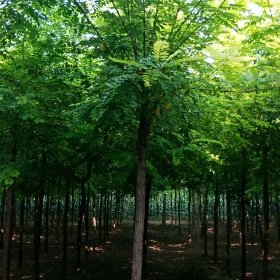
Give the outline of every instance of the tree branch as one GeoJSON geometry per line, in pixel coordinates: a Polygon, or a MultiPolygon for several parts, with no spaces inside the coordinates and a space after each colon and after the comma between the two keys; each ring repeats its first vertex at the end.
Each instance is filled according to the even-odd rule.
{"type": "Polygon", "coordinates": [[[114,8],[115,9],[118,16],[121,20],[122,25],[124,29],[127,34],[128,38],[130,38],[132,45],[134,55],[134,59],[137,60],[138,56],[138,50],[135,37],[129,35],[129,30],[128,30],[126,25],[125,24],[125,23],[122,18],[118,9],[115,4],[114,0],[110,0],[110,1],[112,4],[114,8]]]}

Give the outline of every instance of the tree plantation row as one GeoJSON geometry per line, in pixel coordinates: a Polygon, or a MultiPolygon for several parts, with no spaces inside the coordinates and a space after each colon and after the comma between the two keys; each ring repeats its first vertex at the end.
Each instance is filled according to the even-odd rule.
{"type": "MultiPolygon", "coordinates": [[[[13,223],[12,227],[13,241],[12,247],[17,248],[18,254],[16,272],[25,264],[26,238],[36,236],[36,223],[39,223],[40,230],[37,234],[40,234],[39,243],[33,243],[33,252],[38,254],[34,259],[34,269],[41,275],[40,263],[42,252],[47,253],[50,244],[62,246],[63,254],[62,270],[59,274],[62,279],[67,279],[67,260],[68,236],[76,241],[75,250],[77,251],[74,270],[79,271],[82,265],[81,255],[88,257],[90,251],[98,244],[110,239],[109,234],[112,230],[122,224],[124,219],[133,219],[135,203],[132,195],[121,195],[110,190],[98,194],[93,192],[89,185],[81,190],[72,187],[70,192],[64,189],[68,186],[62,185],[54,190],[54,194],[47,190],[48,195],[43,195],[42,205],[38,205],[40,198],[31,196],[25,198],[13,199],[13,223]],[[56,236],[49,241],[49,234],[56,236]]],[[[226,190],[220,190],[218,194],[218,201],[215,201],[215,195],[209,184],[210,196],[206,187],[203,193],[199,188],[177,189],[163,192],[157,191],[151,195],[148,213],[150,220],[161,220],[161,225],[166,226],[167,222],[176,226],[178,232],[183,234],[181,224],[185,222],[189,242],[204,240],[204,255],[208,255],[209,249],[206,244],[210,241],[207,232],[214,223],[214,238],[218,240],[219,225],[227,224],[227,240],[223,240],[227,245],[228,254],[227,271],[231,274],[231,260],[230,253],[232,228],[238,227],[242,237],[240,220],[242,220],[241,205],[238,192],[226,190]],[[216,204],[218,204],[218,215],[216,211],[216,204]]],[[[246,232],[247,252],[256,242],[261,244],[263,249],[263,208],[257,194],[254,198],[250,195],[245,202],[246,218],[246,232]]],[[[271,194],[270,201],[270,224],[278,224],[278,239],[271,242],[279,242],[280,236],[279,210],[278,192],[271,194]]],[[[4,224],[7,207],[5,188],[3,189],[1,204],[1,224],[0,247],[3,251],[5,229],[4,224]]],[[[216,243],[214,250],[214,263],[218,261],[219,251],[216,243]]],[[[244,261],[246,266],[246,255],[244,261]]],[[[51,261],[56,262],[55,258],[51,261]]]]}
{"type": "Polygon", "coordinates": [[[161,214],[162,224],[173,215],[180,229],[180,221],[184,219],[201,228],[201,234],[205,239],[205,253],[207,248],[207,222],[210,217],[214,224],[214,248],[217,243],[219,218],[226,222],[228,227],[227,250],[230,255],[230,229],[234,222],[239,226],[242,251],[242,263],[240,279],[246,279],[246,227],[261,230],[263,269],[263,279],[269,279],[269,261],[270,221],[276,221],[279,226],[279,126],[280,122],[279,47],[279,4],[275,1],[219,0],[175,1],[159,0],[25,0],[5,1],[0,3],[0,178],[2,243],[3,249],[2,279],[10,279],[13,231],[32,219],[34,279],[40,279],[40,237],[44,229],[56,224],[63,228],[63,251],[62,280],[67,276],[67,228],[74,227],[77,233],[77,267],[82,246],[87,246],[88,234],[82,244],[82,222],[86,231],[95,216],[100,242],[109,231],[112,225],[128,212],[134,220],[131,272],[131,280],[144,280],[147,260],[148,216],[161,214]],[[162,197],[156,203],[157,194],[162,197]]]}

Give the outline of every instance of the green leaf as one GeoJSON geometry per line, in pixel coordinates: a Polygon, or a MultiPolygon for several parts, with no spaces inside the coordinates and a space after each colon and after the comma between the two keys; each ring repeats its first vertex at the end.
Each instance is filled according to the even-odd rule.
{"type": "Polygon", "coordinates": [[[14,179],[20,175],[20,173],[16,168],[12,167],[7,167],[9,168],[5,168],[1,173],[0,171],[0,182],[4,182],[7,185],[12,185],[14,183],[14,179]]]}
{"type": "Polygon", "coordinates": [[[108,58],[114,62],[127,65],[128,66],[134,66],[141,69],[144,69],[147,68],[143,65],[137,62],[130,60],[124,60],[111,57],[108,58]]]}
{"type": "Polygon", "coordinates": [[[166,61],[168,59],[169,55],[169,43],[166,41],[162,41],[160,40],[156,42],[155,43],[153,47],[153,54],[158,61],[166,61]]]}

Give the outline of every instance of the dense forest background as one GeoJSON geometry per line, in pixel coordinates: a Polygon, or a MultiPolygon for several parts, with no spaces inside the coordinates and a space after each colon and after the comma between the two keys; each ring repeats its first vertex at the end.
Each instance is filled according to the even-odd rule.
{"type": "Polygon", "coordinates": [[[271,222],[280,227],[279,186],[279,128],[280,120],[279,25],[280,11],[278,1],[237,1],[129,0],[90,1],[84,0],[43,0],[5,1],[0,3],[0,186],[0,246],[3,257],[2,280],[10,279],[11,267],[10,262],[13,239],[18,238],[19,269],[23,264],[24,237],[27,228],[33,237],[34,279],[39,279],[43,233],[47,252],[49,229],[57,229],[57,242],[62,242],[61,280],[67,278],[68,239],[70,234],[76,235],[76,270],[80,269],[82,248],[89,250],[89,228],[96,228],[99,242],[104,241],[112,228],[119,226],[125,218],[134,219],[131,274],[131,280],[142,280],[146,278],[148,218],[162,219],[162,226],[170,219],[181,230],[181,220],[187,221],[190,240],[194,225],[200,228],[200,234],[204,241],[207,255],[207,235],[209,218],[214,226],[214,262],[218,259],[217,247],[219,223],[226,223],[226,248],[228,256],[227,271],[230,276],[231,235],[233,226],[238,225],[242,250],[241,279],[246,279],[246,229],[256,230],[261,235],[263,279],[269,279],[269,236],[271,222]]]}

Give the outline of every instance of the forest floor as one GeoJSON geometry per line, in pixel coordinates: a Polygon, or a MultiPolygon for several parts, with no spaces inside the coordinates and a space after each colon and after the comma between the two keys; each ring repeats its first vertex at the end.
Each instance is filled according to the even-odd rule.
{"type": "MultiPolygon", "coordinates": [[[[210,224],[208,228],[208,255],[204,256],[204,241],[199,238],[200,227],[192,230],[192,240],[189,240],[187,225],[183,223],[179,234],[177,226],[169,224],[163,226],[157,221],[150,221],[148,232],[148,255],[147,280],[179,280],[182,274],[193,268],[206,272],[210,279],[240,279],[241,269],[241,247],[239,243],[239,235],[238,228],[234,228],[231,237],[231,276],[226,275],[226,224],[219,224],[218,259],[216,265],[213,261],[213,229],[210,224]]],[[[129,280],[131,276],[132,250],[133,240],[133,221],[125,221],[121,225],[111,231],[106,241],[99,244],[97,235],[91,230],[89,243],[90,249],[89,255],[86,259],[82,250],[81,269],[76,271],[76,237],[69,237],[67,275],[68,280],[84,279],[107,280],[129,280]]],[[[62,239],[57,246],[56,237],[56,232],[53,228],[50,232],[48,253],[44,251],[44,237],[42,236],[41,260],[40,264],[42,273],[40,279],[61,280],[60,274],[62,258],[62,239]]],[[[23,257],[23,269],[17,269],[17,252],[18,236],[13,241],[11,268],[11,279],[33,279],[33,259],[32,236],[27,234],[24,240],[23,257]]],[[[247,273],[248,279],[262,279],[262,260],[260,238],[255,234],[253,246],[251,246],[251,241],[247,243],[247,273]]],[[[277,242],[277,229],[272,226],[270,232],[269,257],[269,280],[280,280],[280,246],[277,242]]],[[[0,250],[0,261],[4,252],[0,250]]],[[[0,278],[2,278],[2,265],[0,271],[0,278]]],[[[249,239],[251,232],[246,232],[249,239]]]]}

